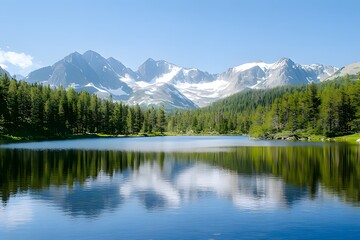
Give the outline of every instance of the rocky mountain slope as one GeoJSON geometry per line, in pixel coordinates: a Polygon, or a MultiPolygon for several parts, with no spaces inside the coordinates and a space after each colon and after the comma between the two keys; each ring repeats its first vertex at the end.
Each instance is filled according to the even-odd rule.
{"type": "Polygon", "coordinates": [[[351,64],[350,64],[344,67],[343,67],[336,72],[328,78],[325,80],[330,80],[334,79],[338,77],[342,77],[348,75],[356,75],[360,73],[360,62],[356,62],[351,64]]]}
{"type": "Polygon", "coordinates": [[[269,88],[286,85],[294,85],[312,82],[320,82],[332,76],[338,69],[332,66],[324,66],[320,64],[304,65],[296,64],[290,59],[284,58],[274,63],[255,62],[243,64],[229,69],[223,73],[213,74],[193,68],[185,68],[162,60],[158,61],[149,58],[135,72],[125,66],[119,61],[113,58],[105,58],[93,51],[88,51],[82,54],[76,52],[67,56],[53,65],[39,69],[30,73],[25,79],[30,82],[38,82],[55,86],[73,87],[77,90],[86,90],[105,98],[112,95],[114,100],[120,100],[130,104],[138,104],[145,106],[164,104],[166,108],[191,109],[208,105],[213,102],[243,90],[250,89],[269,88]]]}
{"type": "Polygon", "coordinates": [[[11,77],[10,73],[4,69],[3,68],[2,69],[0,65],[0,75],[6,74],[7,75],[9,76],[7,77],[11,77]]]}

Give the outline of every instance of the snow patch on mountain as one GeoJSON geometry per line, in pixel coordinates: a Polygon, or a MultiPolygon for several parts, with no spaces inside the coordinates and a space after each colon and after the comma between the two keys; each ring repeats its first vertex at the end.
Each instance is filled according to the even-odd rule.
{"type": "Polygon", "coordinates": [[[181,69],[180,67],[174,66],[170,66],[170,72],[166,73],[155,79],[155,82],[158,83],[167,83],[171,81],[181,69]]]}
{"type": "Polygon", "coordinates": [[[99,91],[100,92],[107,93],[107,91],[103,89],[97,87],[92,83],[88,83],[90,84],[85,85],[85,87],[91,87],[99,91]]]}
{"type": "Polygon", "coordinates": [[[214,101],[223,97],[222,95],[224,91],[228,88],[230,82],[220,79],[211,82],[199,83],[181,83],[181,82],[174,85],[178,90],[188,98],[191,100],[200,107],[203,107],[208,105],[214,101]]]}
{"type": "Polygon", "coordinates": [[[240,72],[245,71],[252,68],[257,66],[263,70],[264,71],[265,71],[270,68],[273,64],[270,64],[262,62],[253,62],[249,63],[246,63],[233,68],[234,71],[236,72],[240,72]]]}
{"type": "Polygon", "coordinates": [[[137,88],[139,87],[138,82],[137,82],[127,74],[124,75],[126,76],[117,76],[119,77],[119,81],[126,83],[129,87],[135,89],[133,88],[137,88]]]}
{"type": "Polygon", "coordinates": [[[88,51],[82,54],[76,52],[67,56],[53,65],[39,69],[30,73],[25,79],[32,83],[41,83],[55,86],[72,87],[78,91],[86,90],[106,99],[112,95],[114,100],[122,101],[129,104],[138,104],[145,106],[164,104],[166,108],[175,108],[186,109],[207,106],[213,102],[246,89],[272,88],[278,86],[288,85],[307,84],[311,82],[320,82],[332,75],[339,69],[335,67],[318,64],[303,65],[295,63],[290,58],[283,58],[273,63],[267,63],[260,61],[242,64],[229,69],[221,73],[213,74],[194,68],[186,68],[162,60],[158,61],[150,58],[141,65],[136,72],[125,66],[119,61],[111,57],[106,59],[94,51],[88,51]]]}
{"type": "Polygon", "coordinates": [[[143,81],[140,81],[136,82],[136,83],[139,88],[144,88],[149,86],[153,84],[151,84],[143,81]]]}
{"type": "Polygon", "coordinates": [[[115,89],[104,88],[106,91],[113,95],[119,96],[128,95],[130,94],[126,93],[122,88],[124,87],[119,87],[121,88],[115,89]]]}

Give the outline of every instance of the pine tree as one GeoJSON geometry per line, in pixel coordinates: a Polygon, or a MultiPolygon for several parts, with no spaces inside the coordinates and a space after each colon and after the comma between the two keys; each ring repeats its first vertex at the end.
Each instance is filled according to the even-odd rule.
{"type": "Polygon", "coordinates": [[[1,75],[0,73],[0,75],[0,112],[4,117],[5,118],[7,117],[8,105],[7,106],[8,101],[7,98],[10,81],[10,80],[6,74],[1,75]]]}
{"type": "Polygon", "coordinates": [[[5,134],[7,131],[5,123],[5,119],[2,113],[0,116],[0,134],[5,134]]]}
{"type": "Polygon", "coordinates": [[[165,130],[166,123],[164,107],[165,106],[161,105],[158,110],[157,115],[157,131],[158,131],[162,134],[165,130]]]}
{"type": "Polygon", "coordinates": [[[18,115],[17,119],[18,129],[20,134],[24,135],[28,134],[30,128],[31,106],[31,102],[30,91],[27,84],[24,81],[20,81],[18,89],[16,99],[17,97],[18,115]]]}
{"type": "Polygon", "coordinates": [[[5,103],[7,103],[7,114],[4,115],[7,116],[7,126],[8,130],[12,131],[16,131],[17,127],[18,110],[17,97],[17,91],[18,91],[17,87],[17,83],[15,80],[11,80],[9,84],[7,96],[5,103]]]}
{"type": "Polygon", "coordinates": [[[313,81],[308,87],[306,92],[305,99],[306,101],[305,112],[304,112],[307,119],[311,128],[314,129],[316,128],[318,118],[320,102],[320,98],[317,95],[317,88],[315,83],[313,81]]]}
{"type": "Polygon", "coordinates": [[[332,136],[336,126],[336,120],[337,118],[336,113],[337,115],[336,108],[337,110],[335,95],[335,91],[332,89],[327,89],[323,92],[322,97],[322,103],[320,107],[320,121],[321,129],[323,130],[324,134],[328,136],[332,136]]]}
{"type": "Polygon", "coordinates": [[[89,126],[89,131],[93,133],[97,132],[99,123],[98,114],[99,116],[99,108],[98,99],[96,95],[94,93],[90,98],[89,113],[90,111],[89,119],[90,117],[89,126]]]}
{"type": "Polygon", "coordinates": [[[43,129],[43,106],[44,104],[42,100],[40,88],[38,87],[34,87],[31,89],[31,128],[34,132],[38,133],[42,133],[43,129]]]}
{"type": "Polygon", "coordinates": [[[150,133],[154,132],[155,130],[156,132],[157,117],[156,119],[157,114],[155,108],[152,106],[149,110],[149,126],[148,128],[150,133]]]}
{"type": "Polygon", "coordinates": [[[135,105],[134,111],[134,115],[133,119],[134,119],[133,127],[134,125],[133,130],[134,134],[138,134],[140,131],[142,127],[143,117],[141,109],[138,103],[137,105],[135,105]]]}
{"type": "Polygon", "coordinates": [[[122,129],[121,122],[121,116],[122,112],[121,105],[119,103],[115,103],[113,112],[110,118],[111,125],[114,127],[113,133],[120,134],[122,129]]]}
{"type": "Polygon", "coordinates": [[[77,117],[78,129],[79,129],[81,133],[86,133],[87,130],[88,132],[89,117],[89,113],[90,97],[88,92],[81,92],[81,94],[79,96],[77,103],[77,117]]]}
{"type": "Polygon", "coordinates": [[[271,124],[273,128],[277,131],[280,131],[278,130],[282,129],[281,118],[281,105],[279,100],[277,97],[274,102],[272,106],[271,112],[272,114],[272,124],[271,124]]]}
{"type": "Polygon", "coordinates": [[[149,131],[149,111],[147,110],[145,110],[144,115],[144,119],[142,125],[142,132],[144,133],[148,133],[149,131]]]}
{"type": "Polygon", "coordinates": [[[126,121],[126,126],[127,126],[126,130],[126,134],[132,134],[133,132],[133,116],[132,109],[130,108],[128,108],[128,111],[126,121]]]}
{"type": "Polygon", "coordinates": [[[299,118],[299,113],[300,115],[298,108],[299,104],[298,103],[298,93],[296,92],[290,96],[288,100],[289,108],[289,115],[287,129],[288,129],[293,133],[300,127],[298,122],[299,118]]]}
{"type": "MultiPolygon", "coordinates": [[[[67,121],[68,127],[71,131],[73,133],[77,132],[78,131],[76,121],[77,123],[77,103],[78,95],[73,88],[69,88],[67,91],[67,99],[68,105],[67,109],[68,109],[67,117],[67,121]]],[[[42,89],[45,90],[44,92],[46,92],[46,90],[47,89],[42,89]]]]}
{"type": "Polygon", "coordinates": [[[266,133],[264,127],[265,121],[266,111],[264,107],[260,105],[260,106],[257,107],[254,114],[252,118],[252,124],[249,130],[250,134],[254,136],[262,136],[266,135],[266,133]]]}
{"type": "Polygon", "coordinates": [[[344,87],[341,87],[338,92],[339,92],[339,99],[340,101],[338,106],[339,120],[339,129],[341,133],[346,134],[344,133],[349,133],[351,129],[350,125],[353,118],[354,112],[351,104],[349,95],[346,93],[344,87]]]}

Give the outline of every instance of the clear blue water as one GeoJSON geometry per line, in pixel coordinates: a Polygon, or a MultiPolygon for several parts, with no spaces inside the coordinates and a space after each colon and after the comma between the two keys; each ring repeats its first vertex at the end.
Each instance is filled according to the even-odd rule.
{"type": "Polygon", "coordinates": [[[0,145],[0,195],[2,203],[0,207],[0,239],[284,239],[360,239],[360,149],[358,145],[310,143],[275,141],[254,141],[244,137],[160,137],[156,138],[125,138],[91,139],[40,142],[0,145]]]}
{"type": "Polygon", "coordinates": [[[0,148],[27,149],[50,149],[54,150],[69,149],[94,150],[114,150],[137,151],[203,151],[201,150],[208,151],[212,148],[217,148],[241,146],[319,146],[330,145],[330,143],[302,142],[288,141],[274,140],[270,141],[266,140],[250,140],[250,138],[245,136],[170,136],[166,137],[152,137],[108,138],[94,138],[84,139],[62,140],[36,142],[18,143],[0,145],[0,148]]]}

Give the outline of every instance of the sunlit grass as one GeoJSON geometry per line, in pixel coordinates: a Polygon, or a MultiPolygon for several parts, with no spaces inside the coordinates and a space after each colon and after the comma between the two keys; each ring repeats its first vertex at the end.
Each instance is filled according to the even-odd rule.
{"type": "Polygon", "coordinates": [[[343,142],[356,143],[357,140],[360,139],[360,134],[358,133],[355,134],[347,135],[333,138],[334,141],[343,142]]]}

